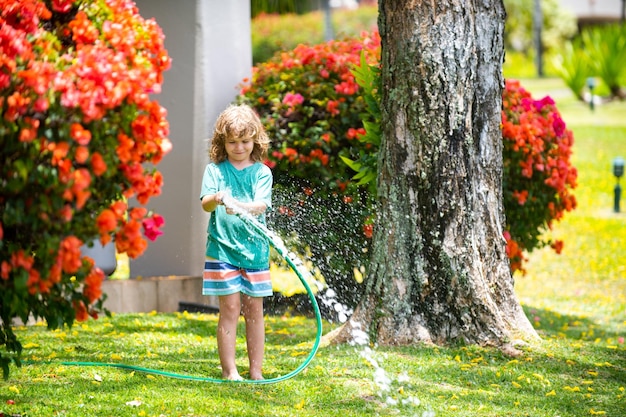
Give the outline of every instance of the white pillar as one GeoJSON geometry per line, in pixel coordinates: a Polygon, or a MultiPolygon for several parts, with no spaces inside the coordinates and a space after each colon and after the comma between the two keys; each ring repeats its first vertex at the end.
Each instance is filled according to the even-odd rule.
{"type": "Polygon", "coordinates": [[[150,244],[143,256],[131,262],[131,277],[170,276],[198,276],[202,275],[208,216],[201,208],[199,196],[203,170],[208,160],[207,140],[212,131],[216,117],[237,96],[239,83],[250,75],[252,64],[249,0],[187,0],[183,1],[159,0],[136,0],[141,16],[155,19],[165,34],[165,46],[172,60],[172,66],[164,75],[163,92],[153,97],[167,109],[173,150],[156,166],[163,173],[164,183],[161,196],[151,199],[147,207],[165,217],[164,234],[150,244]]]}

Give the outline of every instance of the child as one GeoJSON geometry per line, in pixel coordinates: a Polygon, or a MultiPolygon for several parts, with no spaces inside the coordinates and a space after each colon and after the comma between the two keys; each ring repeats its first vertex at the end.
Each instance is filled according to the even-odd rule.
{"type": "Polygon", "coordinates": [[[269,139],[259,118],[252,108],[246,105],[231,105],[220,114],[216,122],[209,150],[210,162],[205,168],[200,196],[203,209],[210,213],[203,280],[203,295],[214,295],[219,297],[219,318],[217,332],[217,340],[223,379],[241,380],[235,362],[236,330],[241,310],[245,318],[247,348],[249,363],[249,377],[253,380],[263,379],[262,368],[265,335],[264,326],[263,297],[273,295],[269,271],[269,241],[237,216],[230,205],[235,205],[238,210],[244,210],[257,217],[261,224],[265,222],[264,213],[270,206],[273,180],[271,170],[261,162],[265,158],[269,144],[269,139]],[[223,205],[226,196],[229,207],[223,205]]]}

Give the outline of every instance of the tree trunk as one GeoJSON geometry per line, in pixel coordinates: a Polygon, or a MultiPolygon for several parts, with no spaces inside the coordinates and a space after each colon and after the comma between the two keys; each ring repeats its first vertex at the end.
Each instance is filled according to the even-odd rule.
{"type": "Polygon", "coordinates": [[[382,142],[379,156],[378,213],[370,270],[367,277],[365,294],[351,319],[335,336],[335,342],[348,339],[355,322],[380,344],[445,343],[457,341],[474,344],[505,346],[512,338],[537,338],[515,295],[503,236],[501,100],[502,91],[503,33],[505,14],[502,0],[379,0],[379,27],[382,39],[382,142]]]}

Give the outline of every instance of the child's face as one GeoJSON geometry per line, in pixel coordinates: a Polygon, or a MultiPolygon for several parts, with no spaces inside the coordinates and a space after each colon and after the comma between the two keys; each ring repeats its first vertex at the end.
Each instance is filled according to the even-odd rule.
{"type": "Polygon", "coordinates": [[[241,138],[228,138],[225,142],[225,149],[228,156],[229,161],[234,162],[241,162],[250,160],[250,156],[254,148],[254,140],[251,138],[243,137],[241,138]]]}

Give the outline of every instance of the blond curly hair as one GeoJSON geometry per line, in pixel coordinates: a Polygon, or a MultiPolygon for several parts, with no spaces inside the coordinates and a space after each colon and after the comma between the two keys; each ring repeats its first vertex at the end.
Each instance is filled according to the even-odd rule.
{"type": "Polygon", "coordinates": [[[254,146],[251,155],[251,159],[255,162],[262,162],[267,156],[270,140],[258,115],[251,107],[245,104],[231,105],[224,110],[217,118],[213,134],[210,139],[209,154],[210,159],[215,163],[219,163],[227,160],[227,154],[225,148],[225,143],[228,138],[249,138],[254,140],[254,146]]]}

